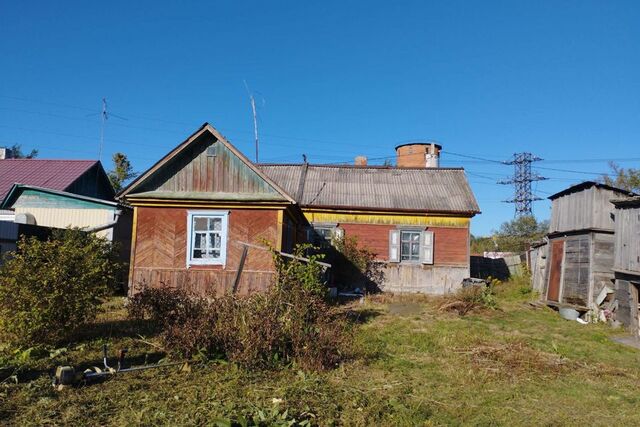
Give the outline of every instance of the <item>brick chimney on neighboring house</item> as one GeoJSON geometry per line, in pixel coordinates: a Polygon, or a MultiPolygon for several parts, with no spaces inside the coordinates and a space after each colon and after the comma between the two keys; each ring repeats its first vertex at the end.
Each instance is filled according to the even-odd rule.
{"type": "Polygon", "coordinates": [[[396,147],[396,151],[397,167],[401,168],[406,167],[437,168],[439,167],[439,156],[442,149],[441,145],[428,141],[430,142],[414,142],[400,145],[396,147]]]}
{"type": "Polygon", "coordinates": [[[356,156],[355,159],[354,165],[358,167],[358,166],[361,167],[367,166],[367,163],[368,161],[366,156],[356,156]]]}

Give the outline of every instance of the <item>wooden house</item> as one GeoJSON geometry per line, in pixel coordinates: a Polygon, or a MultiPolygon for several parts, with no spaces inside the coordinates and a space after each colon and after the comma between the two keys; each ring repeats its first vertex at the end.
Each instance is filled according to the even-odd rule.
{"type": "Polygon", "coordinates": [[[197,293],[223,293],[233,288],[242,294],[264,289],[270,285],[274,273],[271,253],[258,247],[270,244],[277,250],[289,252],[303,232],[306,222],[296,205],[295,200],[225,139],[218,131],[208,124],[204,125],[125,188],[118,197],[134,208],[134,223],[130,266],[129,291],[134,294],[142,285],[179,287],[197,293]]]}
{"type": "MultiPolygon", "coordinates": [[[[245,293],[266,288],[271,282],[273,270],[270,254],[256,247],[268,242],[278,251],[290,252],[295,243],[340,234],[358,236],[361,243],[375,251],[380,261],[385,262],[386,278],[381,288],[393,291],[442,293],[460,286],[462,279],[469,277],[469,220],[480,211],[461,168],[417,167],[336,166],[303,164],[254,164],[235,148],[212,126],[206,124],[128,186],[118,197],[134,207],[134,230],[132,244],[130,288],[134,293],[141,284],[175,286],[198,292],[224,292],[236,286],[238,292],[245,293]],[[245,247],[249,248],[248,256],[242,256],[245,247]]],[[[417,154],[424,159],[432,145],[417,154]]]]}
{"type": "Polygon", "coordinates": [[[458,288],[464,278],[470,277],[470,219],[480,211],[467,182],[463,168],[426,167],[426,156],[421,154],[422,166],[405,166],[405,160],[415,160],[415,156],[398,155],[398,167],[368,166],[362,163],[358,166],[315,165],[307,164],[283,164],[260,165],[261,169],[276,182],[293,194],[316,236],[328,236],[335,234],[358,237],[358,242],[375,252],[377,258],[383,265],[384,278],[379,289],[390,292],[414,292],[442,294],[458,288]]]}
{"type": "Polygon", "coordinates": [[[611,199],[627,196],[629,192],[599,183],[588,181],[570,187],[549,197],[552,202],[552,207],[548,240],[548,257],[545,268],[546,282],[544,296],[551,305],[570,305],[583,310],[598,309],[596,298],[605,287],[613,289],[614,239],[614,230],[615,226],[613,218],[614,206],[611,199]]]}
{"type": "Polygon", "coordinates": [[[616,318],[631,330],[637,337],[640,333],[639,320],[640,259],[640,195],[631,198],[612,200],[615,207],[615,229],[614,260],[613,269],[615,276],[615,290],[618,307],[616,314],[616,318]]]}

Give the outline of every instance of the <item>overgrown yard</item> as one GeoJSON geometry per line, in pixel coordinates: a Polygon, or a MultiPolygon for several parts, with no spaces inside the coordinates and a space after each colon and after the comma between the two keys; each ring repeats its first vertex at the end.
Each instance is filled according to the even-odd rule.
{"type": "Polygon", "coordinates": [[[113,299],[106,305],[98,323],[78,342],[53,354],[23,354],[24,367],[15,378],[5,378],[0,387],[0,423],[23,425],[63,424],[82,425],[227,425],[249,419],[268,425],[293,422],[324,425],[570,425],[640,425],[640,352],[610,341],[613,331],[603,325],[582,325],[560,319],[552,310],[531,305],[515,285],[499,285],[496,310],[471,311],[464,316],[437,308],[443,304],[438,299],[373,297],[364,304],[355,303],[344,308],[356,319],[356,355],[340,367],[320,373],[304,372],[292,366],[273,370],[247,370],[222,361],[195,362],[186,370],[176,367],[120,375],[105,382],[54,391],[50,377],[56,365],[69,364],[79,367],[99,366],[102,343],[109,343],[113,355],[118,348],[129,347],[129,356],[137,363],[154,362],[164,357],[152,327],[126,320],[122,299],[113,299]]]}

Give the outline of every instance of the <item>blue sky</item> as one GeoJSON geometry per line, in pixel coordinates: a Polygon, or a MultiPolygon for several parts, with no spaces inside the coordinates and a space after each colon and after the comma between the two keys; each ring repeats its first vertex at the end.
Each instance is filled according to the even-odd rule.
{"type": "MultiPolygon", "coordinates": [[[[464,166],[483,213],[473,220],[472,233],[482,235],[513,218],[514,206],[500,202],[513,196],[513,188],[494,184],[512,173],[511,167],[496,163],[524,150],[546,159],[536,164],[538,173],[553,178],[532,185],[541,198],[608,170],[607,159],[617,159],[621,166],[640,168],[640,2],[635,1],[367,2],[234,1],[224,2],[14,2],[0,0],[0,145],[22,144],[25,149],[39,148],[41,158],[98,158],[101,98],[106,97],[111,115],[106,125],[103,163],[115,151],[125,152],[141,172],[207,120],[249,156],[253,157],[251,112],[244,79],[258,99],[261,161],[300,162],[304,152],[313,163],[351,162],[356,154],[378,159],[394,155],[394,145],[413,139],[434,139],[443,145],[442,166],[464,166]]],[[[549,216],[549,202],[536,202],[534,212],[541,220],[549,216]]]]}

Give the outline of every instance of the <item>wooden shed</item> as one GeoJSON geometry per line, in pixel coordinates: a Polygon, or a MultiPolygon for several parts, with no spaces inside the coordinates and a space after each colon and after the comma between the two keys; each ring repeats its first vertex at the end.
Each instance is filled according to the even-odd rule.
{"type": "Polygon", "coordinates": [[[549,304],[570,305],[587,310],[597,308],[596,299],[605,286],[613,289],[614,283],[613,265],[614,241],[613,199],[628,196],[630,192],[598,183],[589,181],[575,185],[549,197],[552,202],[552,209],[548,239],[548,259],[546,271],[546,284],[544,296],[549,304]]]}
{"type": "Polygon", "coordinates": [[[616,319],[620,321],[636,335],[640,334],[639,318],[640,258],[640,195],[631,198],[612,200],[615,207],[615,238],[614,263],[613,268],[615,276],[615,284],[616,298],[618,302],[618,309],[616,313],[616,319]]]}

